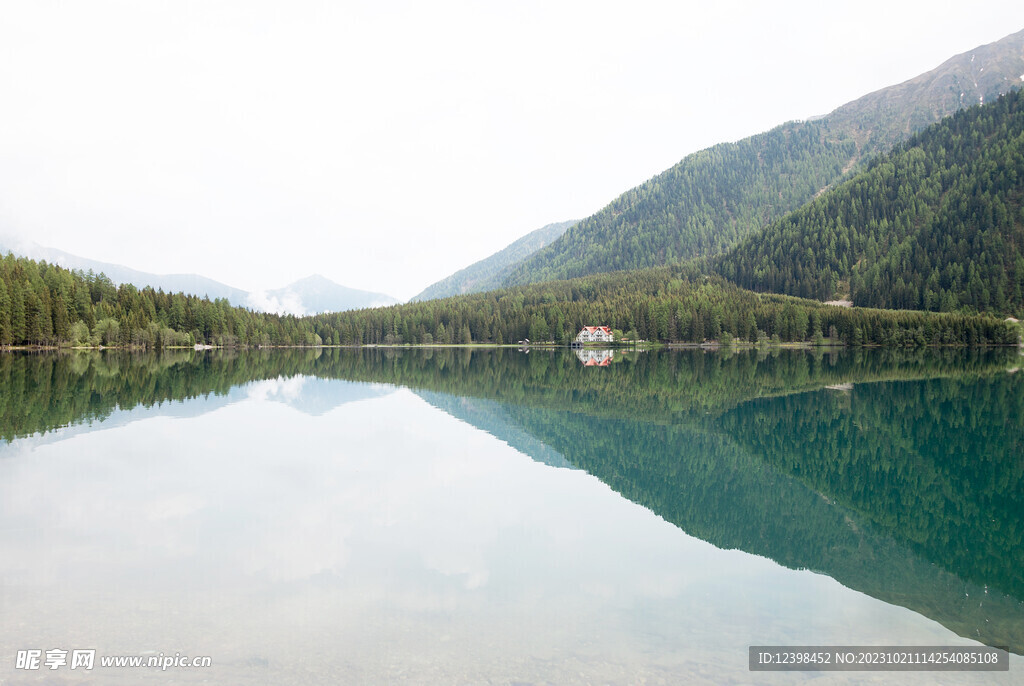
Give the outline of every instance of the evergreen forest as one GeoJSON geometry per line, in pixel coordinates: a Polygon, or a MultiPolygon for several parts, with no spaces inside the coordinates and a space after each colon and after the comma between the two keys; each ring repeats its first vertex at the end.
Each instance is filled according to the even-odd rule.
{"type": "Polygon", "coordinates": [[[855,306],[1019,314],[1024,310],[1024,125],[1024,95],[1017,90],[986,106],[967,109],[923,131],[889,154],[876,158],[868,169],[809,204],[747,237],[739,246],[713,261],[713,270],[742,287],[822,299],[848,294],[855,306]]]}
{"type": "Polygon", "coordinates": [[[1015,344],[1020,330],[994,316],[835,307],[811,300],[749,292],[717,277],[691,276],[669,267],[606,274],[410,304],[301,317],[259,313],[216,300],[114,284],[106,277],[8,255],[0,261],[0,345],[56,345],[155,348],[201,344],[228,346],[277,346],[514,343],[526,339],[568,344],[582,326],[602,321],[634,340],[699,343],[707,340],[763,342],[804,341],[890,346],[1015,344]]]}

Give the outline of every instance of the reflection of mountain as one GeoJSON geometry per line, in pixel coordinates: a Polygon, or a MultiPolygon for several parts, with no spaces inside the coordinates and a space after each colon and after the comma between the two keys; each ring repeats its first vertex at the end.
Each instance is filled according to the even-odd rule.
{"type": "Polygon", "coordinates": [[[536,461],[557,468],[577,469],[563,455],[518,426],[504,405],[493,401],[419,390],[416,394],[433,406],[444,411],[454,417],[485,431],[536,461]]]}
{"type": "Polygon", "coordinates": [[[133,354],[111,351],[55,354],[9,353],[0,355],[0,441],[65,428],[62,436],[103,426],[121,426],[141,418],[154,416],[191,417],[204,414],[247,397],[251,390],[243,385],[262,380],[277,382],[263,394],[307,414],[321,415],[345,403],[377,397],[394,391],[393,387],[345,382],[329,378],[296,379],[306,370],[314,370],[318,351],[281,351],[243,354],[178,351],[162,354],[133,354]],[[202,405],[179,401],[204,397],[202,405]],[[295,378],[300,384],[291,389],[286,380],[295,378]]]}
{"type": "MultiPolygon", "coordinates": [[[[827,574],[849,587],[931,617],[961,635],[996,645],[1009,645],[1014,652],[1024,652],[1024,597],[1000,592],[992,581],[967,582],[945,565],[923,558],[906,539],[907,531],[876,526],[870,518],[843,505],[834,494],[822,494],[742,446],[731,436],[716,431],[713,423],[702,429],[629,420],[616,420],[519,406],[509,410],[522,427],[554,448],[565,451],[570,460],[633,501],[644,506],[688,533],[723,548],[734,548],[770,558],[787,567],[809,569],[827,574]]],[[[1007,549],[987,551],[985,565],[1003,575],[1019,563],[1020,547],[1007,537],[1007,549]]],[[[1002,520],[1019,521],[1020,509],[1002,513],[1002,520]]],[[[955,526],[954,522],[934,522],[937,531],[955,526]]],[[[816,459],[827,463],[830,456],[822,450],[816,459]]],[[[974,502],[959,502],[962,507],[974,507],[974,502]]],[[[870,472],[856,478],[870,480],[870,472]]],[[[753,425],[747,431],[761,431],[753,425]]]]}
{"type": "Polygon", "coordinates": [[[724,415],[717,424],[733,439],[772,466],[855,511],[857,519],[896,538],[909,549],[966,579],[1024,598],[1024,436],[1020,431],[1022,416],[1021,381],[1008,374],[969,380],[948,379],[856,385],[849,396],[820,392],[750,402],[724,415]]]}
{"type": "Polygon", "coordinates": [[[811,569],[831,576],[844,585],[933,618],[959,634],[1024,653],[1024,501],[1024,375],[1005,372],[1019,362],[1016,350],[912,352],[844,352],[828,355],[791,351],[774,354],[682,352],[616,355],[616,363],[601,371],[583,369],[572,353],[537,351],[529,356],[506,350],[452,349],[423,351],[329,350],[135,356],[123,354],[0,355],[0,437],[7,438],[108,417],[116,408],[164,408],[175,413],[191,406],[165,401],[214,395],[218,404],[263,387],[264,396],[315,414],[404,385],[413,388],[423,399],[548,464],[577,466],[692,535],[718,546],[766,556],[787,567],[811,569]],[[391,384],[384,388],[336,382],[340,380],[391,384]],[[823,389],[852,384],[848,393],[823,389]],[[261,379],[265,386],[242,386],[261,379]]]}
{"type": "Polygon", "coordinates": [[[394,392],[395,388],[391,386],[347,382],[342,380],[323,378],[297,377],[302,382],[293,389],[286,386],[274,389],[267,397],[285,404],[298,411],[311,416],[321,416],[347,403],[381,397],[394,392]]]}
{"type": "MultiPolygon", "coordinates": [[[[944,351],[934,355],[900,354],[815,356],[799,352],[759,358],[753,353],[727,357],[702,353],[641,356],[630,361],[624,375],[581,376],[565,369],[570,358],[534,355],[509,358],[503,374],[493,359],[442,357],[427,363],[413,356],[370,359],[361,372],[391,381],[501,399],[503,433],[511,422],[626,496],[690,533],[719,546],[767,556],[786,566],[824,572],[849,587],[929,616],[961,635],[1024,652],[1024,590],[1020,589],[1022,484],[1020,429],[1024,423],[1023,380],[1004,372],[1013,352],[969,353],[944,351]],[[871,398],[867,408],[883,417],[860,429],[868,435],[857,438],[842,429],[861,425],[863,413],[849,414],[850,402],[861,394],[871,398]],[[855,383],[851,393],[805,392],[855,383]],[[815,477],[822,469],[841,478],[834,484],[815,477]],[[832,418],[837,411],[848,416],[834,423],[815,419],[815,413],[832,418]],[[910,441],[918,459],[900,460],[910,441]],[[990,454],[982,467],[973,456],[990,454]]],[[[490,432],[489,424],[456,409],[453,414],[490,432]]],[[[468,402],[451,400],[448,408],[468,402]]]]}
{"type": "MultiPolygon", "coordinates": [[[[245,397],[246,393],[240,388],[235,388],[223,394],[211,394],[204,397],[202,403],[190,402],[195,397],[180,401],[172,400],[165,400],[146,406],[142,405],[121,409],[115,406],[98,412],[85,421],[73,421],[65,425],[58,424],[39,430],[43,433],[35,438],[35,446],[62,441],[77,435],[86,434],[96,431],[126,426],[140,420],[156,417],[168,417],[182,419],[197,417],[229,405],[245,397]]],[[[11,438],[0,439],[0,448],[11,438]]],[[[19,437],[33,432],[18,433],[19,437]]]]}

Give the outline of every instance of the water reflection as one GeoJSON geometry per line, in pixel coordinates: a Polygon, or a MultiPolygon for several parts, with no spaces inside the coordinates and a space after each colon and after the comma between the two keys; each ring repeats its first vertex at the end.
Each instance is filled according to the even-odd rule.
{"type": "Polygon", "coordinates": [[[611,363],[614,356],[614,351],[609,349],[576,348],[575,353],[577,357],[584,366],[598,366],[603,367],[607,366],[611,363]]]}
{"type": "Polygon", "coordinates": [[[217,655],[232,683],[287,683],[289,673],[337,681],[515,680],[632,682],[638,679],[745,681],[746,645],[753,643],[951,643],[965,637],[1022,651],[1024,634],[1022,535],[1024,392],[1014,352],[723,354],[696,351],[622,356],[599,374],[588,373],[569,352],[464,351],[287,351],[238,354],[0,356],[0,446],[1,655],[26,647],[100,643],[107,653],[170,649],[217,655]]]}

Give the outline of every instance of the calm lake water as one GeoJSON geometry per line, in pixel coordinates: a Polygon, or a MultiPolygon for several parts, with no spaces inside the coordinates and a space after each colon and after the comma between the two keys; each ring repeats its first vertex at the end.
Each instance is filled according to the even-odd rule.
{"type": "Polygon", "coordinates": [[[787,683],[1021,683],[1024,649],[1024,371],[1019,351],[709,353],[694,351],[575,355],[571,352],[451,349],[420,351],[338,350],[231,353],[0,355],[0,683],[126,683],[315,684],[358,683],[572,684],[787,683]],[[1010,646],[1010,673],[748,672],[749,645],[978,645],[1010,646]],[[95,649],[95,669],[17,669],[18,651],[95,649]],[[132,669],[99,666],[101,656],[162,655],[211,656],[211,668],[132,669]]]}

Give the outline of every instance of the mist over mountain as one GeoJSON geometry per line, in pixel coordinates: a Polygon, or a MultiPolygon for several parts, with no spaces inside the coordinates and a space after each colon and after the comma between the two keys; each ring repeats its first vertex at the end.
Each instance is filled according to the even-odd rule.
{"type": "Polygon", "coordinates": [[[148,286],[169,293],[182,293],[208,297],[212,300],[226,299],[233,305],[251,308],[257,311],[301,315],[395,304],[401,301],[389,295],[349,288],[338,284],[320,275],[312,275],[281,288],[268,291],[249,292],[197,274],[157,274],[140,271],[122,265],[94,260],[12,237],[0,236],[0,255],[9,253],[85,272],[103,273],[116,284],[129,283],[141,289],[148,286]]]}
{"type": "Polygon", "coordinates": [[[617,270],[638,269],[683,261],[689,258],[714,255],[729,249],[751,232],[804,205],[825,190],[860,169],[874,155],[886,151],[912,133],[966,106],[986,102],[1022,84],[1024,73],[1024,30],[1002,39],[951,58],[933,70],[905,82],[869,94],[812,121],[792,122],[735,143],[723,143],[687,156],[675,166],[613,200],[607,207],[570,228],[563,236],[514,267],[504,283],[509,286],[617,270]]]}
{"type": "Polygon", "coordinates": [[[129,283],[140,289],[147,286],[173,293],[180,292],[202,296],[207,295],[211,300],[221,298],[226,299],[233,305],[246,305],[248,292],[197,274],[156,274],[144,272],[118,264],[89,259],[54,248],[41,246],[33,242],[0,235],[0,255],[10,252],[16,255],[38,260],[42,260],[68,268],[85,272],[103,273],[116,284],[129,283]]]}
{"type": "Polygon", "coordinates": [[[313,314],[398,304],[399,300],[389,295],[349,288],[336,283],[320,275],[315,274],[296,281],[282,288],[263,292],[254,292],[249,295],[250,306],[262,305],[264,311],[289,312],[295,314],[313,314]]]}

